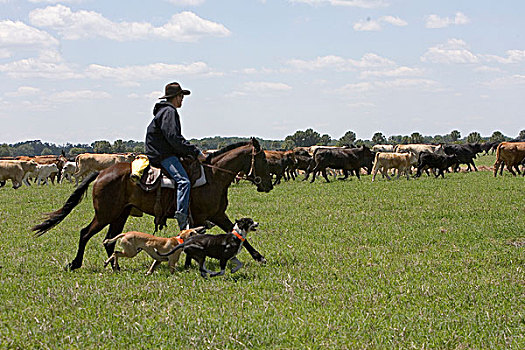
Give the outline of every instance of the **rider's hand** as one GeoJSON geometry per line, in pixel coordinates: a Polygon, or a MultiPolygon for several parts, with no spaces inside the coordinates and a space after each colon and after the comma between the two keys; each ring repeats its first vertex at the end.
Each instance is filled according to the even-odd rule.
{"type": "Polygon", "coordinates": [[[200,153],[197,158],[200,162],[204,162],[206,160],[206,156],[204,154],[200,153]]]}

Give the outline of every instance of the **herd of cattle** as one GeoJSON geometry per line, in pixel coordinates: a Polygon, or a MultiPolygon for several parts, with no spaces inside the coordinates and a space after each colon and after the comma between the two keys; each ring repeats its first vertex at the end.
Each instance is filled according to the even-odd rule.
{"type": "Polygon", "coordinates": [[[20,187],[23,183],[30,187],[30,180],[32,179],[38,184],[48,184],[48,179],[54,184],[55,182],[60,183],[66,180],[72,183],[74,177],[77,185],[79,180],[94,171],[99,171],[119,162],[130,162],[135,158],[135,154],[131,153],[127,154],[99,154],[85,153],[75,157],[74,161],[68,160],[64,155],[54,156],[56,155],[30,157],[24,156],[13,158],[4,157],[0,159],[0,187],[4,186],[7,180],[11,180],[15,189],[20,187]]]}
{"type": "Polygon", "coordinates": [[[295,178],[299,169],[305,173],[304,181],[312,175],[311,183],[314,181],[319,171],[328,182],[327,170],[338,170],[345,176],[341,179],[346,179],[351,173],[359,178],[361,170],[372,176],[374,182],[377,172],[390,179],[388,172],[391,168],[396,170],[398,178],[403,173],[408,179],[412,168],[418,169],[415,176],[419,178],[424,170],[428,174],[431,169],[437,178],[440,174],[443,178],[445,171],[458,171],[461,164],[467,164],[467,171],[478,170],[475,165],[474,160],[479,153],[487,153],[496,151],[497,159],[494,168],[494,177],[499,169],[501,175],[505,165],[512,174],[521,173],[519,165],[525,166],[525,142],[507,142],[497,143],[488,142],[480,143],[437,145],[423,144],[375,145],[371,149],[365,146],[357,147],[336,147],[322,146],[300,147],[287,151],[265,151],[270,172],[276,176],[275,185],[283,179],[295,178]]]}
{"type": "MultiPolygon", "coordinates": [[[[493,143],[478,143],[438,145],[421,144],[375,145],[371,149],[365,146],[357,147],[336,147],[322,146],[298,147],[288,151],[265,151],[269,172],[275,176],[275,184],[280,183],[281,179],[295,179],[299,171],[304,172],[306,181],[312,174],[312,183],[320,172],[328,182],[327,171],[341,171],[344,180],[350,175],[360,176],[361,170],[371,175],[374,182],[377,172],[390,179],[388,171],[392,169],[397,170],[397,178],[403,173],[408,179],[412,168],[418,169],[414,177],[420,177],[424,170],[428,175],[430,169],[435,175],[444,177],[444,171],[458,171],[460,164],[467,164],[467,171],[477,170],[474,160],[479,153],[492,151],[496,151],[496,160],[493,171],[495,177],[499,169],[501,175],[505,165],[513,175],[525,173],[525,142],[511,142],[493,143]],[[524,167],[520,172],[519,165],[524,167]]],[[[8,158],[0,158],[0,187],[4,186],[7,180],[11,180],[15,189],[24,183],[29,187],[31,179],[38,184],[48,184],[48,180],[59,183],[66,180],[72,183],[74,176],[75,182],[94,171],[100,171],[118,162],[130,162],[135,158],[135,154],[99,154],[85,153],[79,155],[72,161],[67,159],[64,155],[8,158]]]]}

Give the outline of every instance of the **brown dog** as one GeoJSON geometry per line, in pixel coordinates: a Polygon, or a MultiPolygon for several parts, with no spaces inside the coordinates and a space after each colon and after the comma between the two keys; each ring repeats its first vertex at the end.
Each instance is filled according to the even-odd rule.
{"type": "Polygon", "coordinates": [[[113,238],[104,240],[103,244],[106,245],[114,243],[119,239],[122,239],[120,243],[123,251],[116,251],[105,261],[104,268],[113,261],[113,268],[119,270],[118,259],[120,257],[134,258],[142,249],[149,254],[154,260],[146,275],[150,275],[162,261],[168,261],[171,273],[175,271],[175,264],[179,261],[180,250],[175,254],[173,254],[168,257],[158,255],[157,252],[164,253],[171,251],[175,247],[182,243],[188,238],[205,232],[206,227],[199,227],[197,228],[182,230],[178,236],[169,238],[160,237],[145,233],[132,231],[120,234],[113,238]]]}

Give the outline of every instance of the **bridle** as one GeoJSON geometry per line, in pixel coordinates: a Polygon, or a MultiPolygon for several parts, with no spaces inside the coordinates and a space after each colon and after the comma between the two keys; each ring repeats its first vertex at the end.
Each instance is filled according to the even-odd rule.
{"type": "MultiPolygon", "coordinates": [[[[260,185],[262,181],[261,177],[256,175],[255,166],[255,156],[262,152],[263,152],[262,148],[258,151],[255,150],[255,146],[252,145],[251,162],[250,169],[248,173],[248,175],[243,175],[240,179],[245,179],[251,182],[256,185],[260,185]]],[[[202,163],[202,165],[211,168],[236,176],[239,174],[236,172],[216,166],[214,165],[202,163]]]]}

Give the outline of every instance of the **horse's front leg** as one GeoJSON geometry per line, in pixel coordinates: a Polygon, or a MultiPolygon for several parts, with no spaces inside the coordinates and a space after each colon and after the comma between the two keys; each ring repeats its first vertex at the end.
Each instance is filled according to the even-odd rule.
{"type": "MultiPolygon", "coordinates": [[[[214,217],[210,220],[226,232],[232,232],[234,225],[231,221],[225,214],[214,217]]],[[[243,247],[245,247],[253,259],[261,263],[266,263],[266,259],[251,245],[247,239],[243,242],[243,247]]]]}

